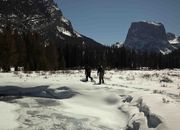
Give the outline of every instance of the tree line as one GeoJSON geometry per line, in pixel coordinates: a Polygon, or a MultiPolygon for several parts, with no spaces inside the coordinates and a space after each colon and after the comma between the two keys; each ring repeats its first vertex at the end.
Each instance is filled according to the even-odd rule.
{"type": "Polygon", "coordinates": [[[12,67],[16,67],[15,68],[17,71],[18,67],[24,67],[25,70],[38,70],[55,69],[58,67],[57,64],[56,45],[50,42],[44,43],[43,44],[40,35],[36,32],[32,32],[20,33],[16,30],[12,30],[8,25],[4,30],[3,28],[3,33],[0,33],[0,68],[4,70],[5,71],[9,71],[11,66],[12,67]]]}
{"type": "Polygon", "coordinates": [[[11,67],[15,67],[16,70],[18,70],[18,67],[22,67],[26,70],[36,71],[37,70],[52,70],[74,68],[81,68],[86,65],[88,65],[94,68],[99,64],[101,64],[105,67],[109,68],[126,69],[138,69],[144,67],[151,69],[179,68],[180,68],[180,49],[178,49],[168,55],[164,55],[160,53],[137,53],[133,50],[129,50],[123,47],[117,48],[118,47],[98,45],[84,42],[82,38],[66,37],[66,40],[59,39],[55,39],[54,41],[47,40],[43,40],[43,38],[36,32],[26,32],[20,33],[16,30],[10,29],[12,28],[8,26],[3,29],[3,33],[0,33],[0,68],[5,71],[9,71],[11,67]]]}

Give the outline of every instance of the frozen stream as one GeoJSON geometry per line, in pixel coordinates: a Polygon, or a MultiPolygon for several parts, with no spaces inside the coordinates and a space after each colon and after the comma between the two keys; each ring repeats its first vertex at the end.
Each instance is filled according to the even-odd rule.
{"type": "Polygon", "coordinates": [[[29,88],[13,87],[14,86],[5,87],[1,87],[1,93],[16,96],[20,97],[17,99],[10,100],[11,103],[19,104],[20,108],[16,111],[19,116],[17,120],[19,123],[19,127],[15,130],[25,130],[23,129],[33,130],[37,129],[38,130],[54,130],[58,129],[63,130],[122,130],[126,128],[127,122],[127,116],[117,108],[121,101],[121,97],[117,94],[121,94],[120,92],[109,90],[106,88],[100,88],[96,86],[92,87],[86,87],[80,88],[83,87],[79,84],[77,88],[76,85],[72,87],[58,87],[54,86],[54,88],[49,87],[45,86],[41,86],[29,88]],[[57,95],[62,95],[66,98],[64,100],[63,97],[57,95]],[[23,98],[20,98],[22,94],[23,98]]]}

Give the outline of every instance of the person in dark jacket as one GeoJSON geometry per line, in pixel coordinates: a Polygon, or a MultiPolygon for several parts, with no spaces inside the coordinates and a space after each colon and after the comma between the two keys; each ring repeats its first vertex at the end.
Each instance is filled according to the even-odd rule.
{"type": "Polygon", "coordinates": [[[86,79],[85,81],[88,81],[88,78],[90,78],[92,82],[93,80],[93,78],[91,76],[91,67],[86,65],[85,67],[85,71],[86,79]]]}
{"type": "Polygon", "coordinates": [[[104,85],[104,67],[103,69],[102,65],[98,65],[97,75],[99,75],[99,84],[103,83],[104,85]]]}

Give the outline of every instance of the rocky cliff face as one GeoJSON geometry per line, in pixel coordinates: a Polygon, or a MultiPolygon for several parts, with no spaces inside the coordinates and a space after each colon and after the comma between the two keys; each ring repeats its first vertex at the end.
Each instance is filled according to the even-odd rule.
{"type": "Polygon", "coordinates": [[[175,34],[169,32],[168,31],[167,36],[168,41],[173,40],[176,38],[175,34]]]}
{"type": "Polygon", "coordinates": [[[96,44],[101,45],[99,44],[93,40],[82,35],[75,31],[72,26],[70,21],[64,17],[61,11],[53,0],[1,0],[0,3],[0,32],[3,33],[3,28],[7,26],[8,24],[13,30],[17,30],[20,33],[31,31],[35,31],[39,33],[45,41],[46,40],[52,40],[58,42],[58,41],[65,42],[70,39],[72,40],[70,41],[76,40],[78,39],[80,43],[84,43],[96,45],[96,44]]]}
{"type": "Polygon", "coordinates": [[[166,53],[170,53],[170,52],[175,49],[169,44],[164,26],[160,23],[150,22],[136,22],[132,23],[127,35],[124,45],[126,48],[133,49],[138,52],[153,52],[158,53],[160,52],[164,54],[166,53]]]}

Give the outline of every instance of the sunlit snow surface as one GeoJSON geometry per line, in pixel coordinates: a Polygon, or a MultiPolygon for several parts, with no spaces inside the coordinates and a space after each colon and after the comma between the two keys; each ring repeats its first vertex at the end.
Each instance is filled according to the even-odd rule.
{"type": "Polygon", "coordinates": [[[1,97],[0,106],[0,129],[5,130],[25,130],[23,129],[32,130],[54,130],[58,129],[63,130],[138,130],[179,130],[180,124],[179,125],[180,111],[180,75],[179,70],[145,71],[122,71],[116,70],[106,71],[105,78],[105,84],[101,85],[98,85],[98,78],[95,71],[91,74],[94,78],[95,82],[82,82],[84,78],[84,73],[83,69],[78,71],[68,71],[46,72],[40,72],[26,73],[19,72],[13,73],[0,73],[0,93],[1,97]]]}

